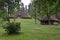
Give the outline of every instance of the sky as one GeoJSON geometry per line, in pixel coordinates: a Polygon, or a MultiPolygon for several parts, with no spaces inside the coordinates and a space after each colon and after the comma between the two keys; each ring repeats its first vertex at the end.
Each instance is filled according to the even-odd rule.
{"type": "Polygon", "coordinates": [[[25,4],[23,5],[30,5],[28,4],[32,1],[30,0],[23,0],[21,1],[25,4]]]}

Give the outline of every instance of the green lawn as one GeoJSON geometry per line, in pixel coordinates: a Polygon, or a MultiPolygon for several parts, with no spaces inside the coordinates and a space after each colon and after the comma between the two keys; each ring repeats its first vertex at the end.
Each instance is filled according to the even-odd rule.
{"type": "Polygon", "coordinates": [[[9,35],[5,34],[5,32],[3,28],[1,26],[0,29],[0,40],[60,40],[60,25],[40,25],[39,23],[35,24],[34,25],[34,20],[32,19],[16,19],[17,22],[21,22],[21,34],[15,35],[9,35]]]}

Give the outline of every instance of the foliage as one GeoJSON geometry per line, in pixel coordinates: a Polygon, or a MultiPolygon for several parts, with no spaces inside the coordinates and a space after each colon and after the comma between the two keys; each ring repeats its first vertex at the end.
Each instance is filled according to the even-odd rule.
{"type": "Polygon", "coordinates": [[[30,9],[29,7],[30,11],[30,12],[33,18],[34,16],[35,20],[36,23],[36,19],[39,19],[40,22],[41,19],[41,17],[42,19],[44,15],[48,16],[48,22],[50,25],[50,17],[52,14],[56,14],[56,13],[60,12],[60,7],[59,3],[60,5],[60,0],[33,0],[31,4],[30,5],[30,9]]]}
{"type": "Polygon", "coordinates": [[[8,23],[6,27],[4,27],[5,31],[7,31],[8,34],[13,34],[17,33],[21,30],[20,23],[19,23],[11,22],[13,23],[8,23]]]}
{"type": "Polygon", "coordinates": [[[21,0],[0,0],[0,10],[2,10],[3,11],[3,13],[0,11],[0,14],[2,14],[2,15],[0,15],[1,18],[5,19],[5,18],[7,19],[8,18],[9,20],[6,21],[10,21],[10,19],[9,19],[9,14],[14,13],[16,11],[16,9],[18,9],[20,5],[19,3],[21,2],[21,0]],[[8,17],[6,18],[6,17],[8,17]],[[5,11],[4,11],[5,10],[5,11]],[[4,15],[4,16],[3,16],[4,15]],[[1,16],[2,16],[2,17],[1,16]]]}
{"type": "Polygon", "coordinates": [[[30,12],[32,12],[31,15],[33,12],[33,17],[36,12],[38,13],[36,14],[40,16],[40,17],[48,14],[52,14],[53,13],[54,14],[60,12],[60,7],[59,3],[60,5],[60,0],[33,0],[31,4],[29,5],[31,6],[30,9],[31,7],[30,12]]]}
{"type": "MultiPolygon", "coordinates": [[[[8,24],[5,26],[7,27],[4,27],[8,34],[9,33],[17,33],[19,31],[20,27],[20,23],[18,23],[12,22],[11,24],[10,20],[9,15],[13,13],[15,13],[16,9],[17,11],[20,6],[20,4],[18,4],[22,1],[20,0],[0,0],[0,18],[4,20],[3,22],[4,24],[4,21],[8,21],[8,24]]],[[[5,23],[5,24],[6,24],[6,23],[5,23]]]]}

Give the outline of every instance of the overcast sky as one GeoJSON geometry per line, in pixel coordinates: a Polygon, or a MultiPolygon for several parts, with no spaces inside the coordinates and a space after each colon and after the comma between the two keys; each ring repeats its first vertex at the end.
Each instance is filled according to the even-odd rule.
{"type": "Polygon", "coordinates": [[[32,1],[30,0],[23,0],[21,1],[25,4],[23,5],[30,5],[28,4],[32,1]]]}

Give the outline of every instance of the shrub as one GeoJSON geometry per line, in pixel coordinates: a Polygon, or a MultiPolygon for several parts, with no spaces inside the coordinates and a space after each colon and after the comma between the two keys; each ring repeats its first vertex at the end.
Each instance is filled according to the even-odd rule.
{"type": "Polygon", "coordinates": [[[17,23],[13,22],[11,23],[7,23],[7,27],[6,25],[5,30],[8,34],[12,34],[19,33],[20,29],[21,31],[20,23],[17,23]]]}

